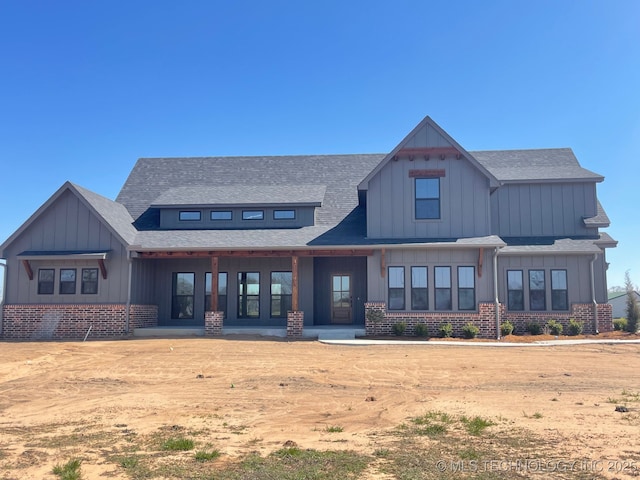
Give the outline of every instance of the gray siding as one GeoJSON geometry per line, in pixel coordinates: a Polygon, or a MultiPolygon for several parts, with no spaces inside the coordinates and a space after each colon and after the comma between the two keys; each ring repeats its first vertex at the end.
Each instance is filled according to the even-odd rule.
{"type": "Polygon", "coordinates": [[[274,207],[247,206],[242,208],[229,207],[213,208],[197,208],[183,207],[178,209],[164,208],[160,210],[160,229],[232,229],[295,228],[314,225],[314,217],[315,207],[290,206],[274,207]],[[242,220],[242,210],[264,210],[264,220],[242,220]],[[201,221],[179,221],[179,215],[180,211],[199,211],[201,215],[201,221]],[[232,220],[210,220],[210,214],[211,210],[216,211],[232,211],[232,220]],[[273,216],[275,210],[295,210],[295,218],[275,220],[273,216]]]}
{"type": "Polygon", "coordinates": [[[369,183],[367,194],[367,235],[371,238],[458,238],[490,235],[489,180],[466,160],[449,156],[445,160],[435,159],[427,160],[423,158],[412,161],[404,159],[387,163],[369,183]],[[424,169],[445,170],[445,176],[440,178],[441,218],[437,220],[415,220],[415,181],[409,175],[409,170],[420,170],[424,169]]]}
{"type": "Polygon", "coordinates": [[[394,250],[386,251],[386,261],[385,278],[381,274],[381,251],[376,251],[373,256],[368,257],[368,293],[369,301],[381,301],[388,302],[388,280],[387,271],[388,267],[400,266],[405,267],[405,300],[406,310],[410,310],[411,302],[411,266],[426,266],[428,270],[428,290],[430,310],[434,310],[435,298],[434,266],[451,266],[452,303],[453,310],[457,310],[457,266],[470,266],[475,268],[476,309],[479,302],[494,302],[492,269],[493,249],[484,249],[482,275],[479,277],[478,261],[479,249],[458,250],[444,249],[413,249],[409,250],[394,250]]]}
{"type": "Polygon", "coordinates": [[[6,289],[6,303],[44,303],[48,304],[93,303],[125,303],[127,298],[127,269],[126,250],[118,238],[111,234],[110,230],[70,191],[66,191],[17,238],[5,251],[9,271],[6,289]],[[101,250],[110,250],[106,265],[108,276],[106,280],[99,274],[97,295],[81,295],[80,290],[80,277],[82,268],[97,268],[97,261],[66,261],[62,260],[48,261],[29,261],[35,277],[30,281],[23,266],[15,256],[26,250],[38,251],[67,250],[101,250]],[[59,295],[59,272],[60,268],[77,268],[76,295],[59,295]],[[37,294],[38,284],[38,272],[39,268],[54,268],[56,277],[53,295],[41,295],[37,294]]]}
{"type": "Polygon", "coordinates": [[[584,217],[591,217],[595,215],[597,206],[595,183],[553,183],[549,184],[510,184],[502,186],[491,195],[491,206],[492,230],[494,234],[507,237],[536,236],[561,236],[590,235],[595,233],[593,229],[587,229],[582,221],[584,217]]]}
{"type": "MultiPolygon", "coordinates": [[[[149,265],[143,267],[154,286],[152,292],[155,296],[151,303],[158,305],[159,325],[204,325],[205,302],[205,272],[211,272],[211,263],[208,258],[193,259],[138,260],[149,265]],[[171,319],[172,280],[174,272],[195,273],[195,300],[193,320],[181,320],[171,319]]],[[[254,326],[265,325],[286,325],[286,318],[270,318],[270,279],[272,271],[291,271],[291,259],[287,257],[267,258],[242,258],[220,257],[219,262],[219,271],[228,273],[227,308],[227,317],[224,321],[224,325],[250,325],[254,326]],[[238,272],[260,272],[260,319],[237,319],[237,305],[238,293],[237,276],[238,272]]],[[[313,325],[313,259],[302,257],[299,261],[299,281],[300,287],[299,308],[305,312],[305,325],[313,325]]]]}
{"type": "MultiPolygon", "coordinates": [[[[569,306],[575,303],[591,303],[590,262],[593,256],[565,255],[505,256],[498,256],[499,286],[499,296],[500,302],[506,305],[507,301],[507,286],[506,282],[507,270],[523,270],[524,286],[524,311],[529,311],[528,270],[545,270],[546,303],[547,310],[551,312],[551,290],[550,269],[567,269],[568,295],[569,306]]],[[[598,303],[607,303],[606,294],[606,276],[603,266],[602,254],[594,265],[597,297],[598,303]]]]}

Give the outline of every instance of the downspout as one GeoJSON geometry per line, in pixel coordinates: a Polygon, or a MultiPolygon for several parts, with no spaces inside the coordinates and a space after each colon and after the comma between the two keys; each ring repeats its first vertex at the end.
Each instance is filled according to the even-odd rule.
{"type": "Polygon", "coordinates": [[[599,254],[594,254],[593,258],[590,261],[590,272],[591,290],[592,302],[594,310],[594,330],[595,334],[599,334],[598,319],[597,304],[595,288],[595,281],[594,264],[599,254]]]}
{"type": "Polygon", "coordinates": [[[131,301],[132,279],[132,260],[131,251],[127,251],[128,269],[128,279],[127,292],[126,315],[126,335],[129,335],[130,327],[130,313],[131,301]]]}
{"type": "Polygon", "coordinates": [[[493,260],[494,299],[495,307],[496,336],[499,341],[501,339],[500,320],[500,308],[498,290],[498,270],[497,268],[498,264],[497,259],[498,255],[499,247],[496,247],[494,251],[493,260]]]}
{"type": "Polygon", "coordinates": [[[2,296],[0,299],[0,338],[4,337],[3,336],[3,319],[5,300],[6,296],[7,276],[8,267],[6,261],[0,264],[3,269],[2,284],[2,296]]]}

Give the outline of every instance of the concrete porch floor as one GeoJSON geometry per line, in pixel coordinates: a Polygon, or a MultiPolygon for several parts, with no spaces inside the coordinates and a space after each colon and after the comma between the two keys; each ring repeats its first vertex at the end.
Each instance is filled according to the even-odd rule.
{"type": "MultiPolygon", "coordinates": [[[[320,325],[304,327],[303,332],[303,338],[316,338],[320,340],[347,340],[354,339],[358,336],[365,336],[365,330],[364,326],[358,325],[320,325]]],[[[135,328],[133,334],[134,337],[153,337],[157,338],[168,337],[201,337],[205,335],[205,331],[204,327],[193,327],[164,326],[160,327],[135,328]]],[[[222,331],[223,335],[247,335],[268,336],[286,338],[286,327],[248,327],[235,326],[233,327],[223,327],[222,331]]]]}

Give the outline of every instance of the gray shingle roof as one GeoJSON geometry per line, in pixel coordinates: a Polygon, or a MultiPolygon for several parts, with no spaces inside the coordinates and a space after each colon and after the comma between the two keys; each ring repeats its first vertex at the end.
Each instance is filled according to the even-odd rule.
{"type": "Polygon", "coordinates": [[[133,218],[138,220],[154,201],[169,189],[184,187],[228,187],[240,194],[247,188],[258,184],[267,186],[298,185],[326,185],[326,192],[322,206],[317,211],[316,226],[334,226],[349,214],[358,204],[357,184],[385,157],[379,154],[365,155],[323,155],[252,157],[141,158],[139,159],[125,183],[116,200],[125,206],[133,218]]]}
{"type": "Polygon", "coordinates": [[[474,151],[469,153],[498,179],[504,182],[556,181],[602,181],[603,177],[580,166],[571,148],[555,148],[553,149],[511,150],[491,151],[474,151]]]}
{"type": "Polygon", "coordinates": [[[557,239],[550,239],[544,242],[540,239],[530,238],[527,244],[521,244],[517,241],[512,243],[509,239],[505,239],[508,245],[500,250],[500,255],[525,255],[548,254],[589,254],[602,253],[602,251],[595,243],[598,239],[571,239],[567,238],[557,239]]]}
{"type": "Polygon", "coordinates": [[[95,210],[104,220],[127,244],[132,244],[138,231],[133,227],[133,219],[127,210],[123,205],[73,183],[69,182],[76,190],[95,210]]]}
{"type": "Polygon", "coordinates": [[[583,219],[584,224],[588,227],[601,228],[607,228],[610,224],[610,220],[601,204],[599,200],[597,200],[597,208],[596,215],[592,217],[588,217],[583,219]]]}
{"type": "Polygon", "coordinates": [[[180,187],[172,188],[162,194],[150,204],[154,207],[180,205],[200,206],[213,205],[222,206],[245,205],[256,205],[267,206],[288,204],[293,205],[313,205],[320,206],[325,195],[326,185],[297,185],[284,184],[280,185],[245,185],[240,188],[236,186],[218,186],[180,187]]]}

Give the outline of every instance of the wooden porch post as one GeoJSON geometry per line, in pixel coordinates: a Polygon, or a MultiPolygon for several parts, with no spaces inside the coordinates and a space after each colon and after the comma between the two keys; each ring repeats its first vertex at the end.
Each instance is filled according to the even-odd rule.
{"type": "Polygon", "coordinates": [[[298,311],[299,307],[298,296],[299,292],[298,269],[298,256],[291,256],[292,266],[292,311],[298,311]]]}
{"type": "Polygon", "coordinates": [[[212,272],[211,283],[211,311],[218,312],[218,291],[219,287],[218,283],[219,271],[219,257],[215,256],[211,258],[211,268],[212,272]]]}

